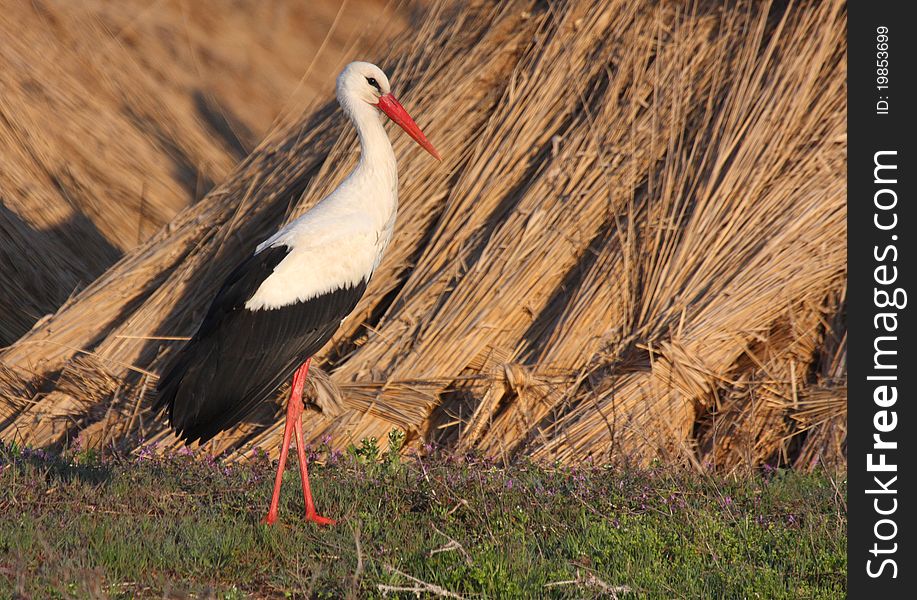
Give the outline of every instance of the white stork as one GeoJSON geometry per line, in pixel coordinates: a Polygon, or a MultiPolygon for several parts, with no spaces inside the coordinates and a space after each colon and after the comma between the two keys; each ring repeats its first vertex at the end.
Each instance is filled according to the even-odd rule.
{"type": "Polygon", "coordinates": [[[354,309],[374,272],[393,233],[398,203],[397,163],[383,124],[383,113],[408,133],[418,144],[439,160],[437,151],[391,92],[388,78],[380,68],[367,62],[352,62],[337,77],[336,93],[339,103],[356,128],[361,146],[361,161],[340,186],[300,217],[257,246],[256,250],[230,274],[215,297],[198,331],[168,365],[158,384],[158,396],[154,410],[167,407],[170,424],[185,443],[204,442],[241,421],[260,403],[269,400],[286,379],[293,377],[279,464],[269,511],[263,522],[273,524],[277,518],[280,488],[292,435],[295,431],[307,520],[326,525],[335,522],[316,513],[310,489],[302,434],[302,392],[311,358],[332,336],[346,316],[354,309]]]}

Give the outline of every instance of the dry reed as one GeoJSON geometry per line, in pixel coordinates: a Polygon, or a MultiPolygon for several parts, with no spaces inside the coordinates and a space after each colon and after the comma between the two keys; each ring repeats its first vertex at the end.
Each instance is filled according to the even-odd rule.
{"type": "Polygon", "coordinates": [[[0,14],[0,145],[4,149],[0,178],[0,345],[11,343],[132,248],[163,227],[181,209],[203,196],[215,181],[223,180],[271,126],[288,99],[301,109],[313,99],[317,81],[325,82],[365,26],[365,16],[385,12],[371,0],[354,0],[338,16],[336,2],[318,2],[306,7],[284,0],[234,2],[232,11],[217,10],[213,3],[170,0],[155,3],[45,0],[13,3],[0,14]],[[303,74],[319,46],[324,46],[318,66],[303,74]]]}
{"type": "MultiPolygon", "coordinates": [[[[434,3],[416,29],[376,57],[447,160],[438,166],[413,148],[405,136],[393,136],[402,177],[400,222],[393,244],[357,310],[319,357],[329,375],[320,404],[337,407],[309,417],[310,439],[330,437],[337,446],[402,427],[415,447],[424,439],[507,457],[521,452],[545,459],[645,462],[654,458],[732,469],[770,462],[842,463],[845,380],[843,302],[846,268],[844,3],[804,2],[781,8],[760,3],[674,5],[619,1],[596,3],[569,0],[544,4],[523,1],[465,6],[434,3]]],[[[141,439],[177,443],[144,409],[155,372],[176,343],[154,337],[189,335],[217,284],[244,252],[281,223],[300,214],[340,181],[357,157],[354,137],[331,104],[268,137],[221,185],[106,272],[53,317],[2,353],[0,436],[51,445],[78,434],[93,443],[134,445],[141,439]]],[[[252,422],[218,437],[210,448],[219,452],[256,444],[275,450],[279,440],[273,407],[266,407],[252,422]]]]}

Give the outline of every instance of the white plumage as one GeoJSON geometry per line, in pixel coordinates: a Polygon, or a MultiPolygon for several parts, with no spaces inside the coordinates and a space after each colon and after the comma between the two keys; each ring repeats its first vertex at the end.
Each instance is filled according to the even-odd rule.
{"type": "Polygon", "coordinates": [[[269,247],[288,246],[290,252],[245,305],[248,310],[272,309],[307,300],[343,287],[354,287],[361,281],[368,281],[379,263],[392,235],[398,209],[398,186],[397,165],[389,139],[383,127],[383,114],[368,103],[359,101],[360,95],[352,90],[365,88],[362,79],[374,75],[384,93],[389,93],[389,83],[384,73],[369,63],[356,62],[351,64],[338,76],[337,93],[340,104],[352,119],[361,142],[362,150],[360,163],[341,185],[306,213],[283,228],[276,234],[258,246],[256,253],[269,247]]]}
{"type": "Polygon", "coordinates": [[[382,202],[391,205],[387,216],[354,210],[348,198],[327,197],[321,204],[258,247],[258,252],[270,247],[287,246],[290,253],[278,264],[245,305],[248,310],[273,309],[308,300],[340,288],[354,287],[361,281],[368,281],[377,267],[392,236],[397,208],[397,195],[392,193],[382,202]]]}

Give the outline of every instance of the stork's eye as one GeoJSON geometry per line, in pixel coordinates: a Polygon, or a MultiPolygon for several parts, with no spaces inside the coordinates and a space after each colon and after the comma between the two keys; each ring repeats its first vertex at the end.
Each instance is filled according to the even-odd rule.
{"type": "Polygon", "coordinates": [[[381,88],[378,82],[375,78],[367,77],[367,82],[381,93],[381,88]]]}

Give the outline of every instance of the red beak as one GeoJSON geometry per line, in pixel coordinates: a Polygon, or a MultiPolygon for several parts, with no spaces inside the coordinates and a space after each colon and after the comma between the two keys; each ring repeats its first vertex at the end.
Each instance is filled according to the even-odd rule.
{"type": "Polygon", "coordinates": [[[381,96],[376,106],[381,110],[394,122],[398,125],[422,147],[434,157],[438,160],[442,160],[438,152],[427,139],[421,130],[404,108],[392,94],[388,93],[381,96]]]}

